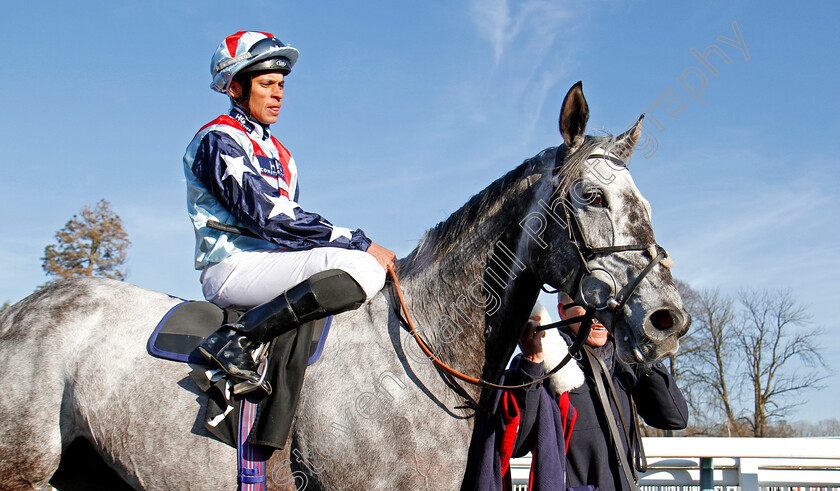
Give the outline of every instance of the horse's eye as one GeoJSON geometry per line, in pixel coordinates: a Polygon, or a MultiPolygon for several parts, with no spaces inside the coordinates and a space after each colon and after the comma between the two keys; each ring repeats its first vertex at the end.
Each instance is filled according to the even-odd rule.
{"type": "Polygon", "coordinates": [[[607,205],[606,200],[601,192],[597,190],[585,191],[582,197],[585,203],[586,203],[590,206],[597,207],[606,207],[607,205]]]}

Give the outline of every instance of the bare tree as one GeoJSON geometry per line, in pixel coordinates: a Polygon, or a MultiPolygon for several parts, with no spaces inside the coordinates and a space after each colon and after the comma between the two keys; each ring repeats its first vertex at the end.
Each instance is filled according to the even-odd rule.
{"type": "Polygon", "coordinates": [[[67,278],[77,276],[100,276],[122,280],[126,276],[122,268],[127,258],[127,250],[130,244],[120,217],[112,211],[110,203],[102,198],[93,209],[86,206],[55,234],[56,244],[48,245],[45,249],[42,266],[47,275],[60,278],[67,278]]]}
{"type": "Polygon", "coordinates": [[[825,364],[816,341],[822,330],[808,327],[810,317],[805,307],[794,300],[790,291],[773,292],[763,291],[746,291],[739,296],[743,311],[739,328],[735,333],[738,346],[745,357],[746,377],[752,390],[753,409],[747,417],[753,437],[767,436],[768,420],[785,416],[797,403],[793,401],[794,397],[807,390],[819,387],[819,383],[826,378],[825,364]]]}
{"type": "MultiPolygon", "coordinates": [[[[692,357],[697,357],[697,352],[703,345],[701,337],[696,334],[696,314],[699,301],[697,292],[686,283],[676,279],[675,283],[685,306],[692,317],[692,324],[687,334],[681,338],[678,352],[669,356],[670,372],[686,399],[694,419],[698,419],[695,415],[701,414],[698,407],[704,399],[701,394],[705,390],[701,386],[697,377],[693,376],[694,364],[692,357]]],[[[696,420],[693,424],[696,429],[697,422],[696,420]]]]}
{"type": "Polygon", "coordinates": [[[672,371],[690,406],[692,419],[692,433],[733,436],[784,436],[796,434],[796,428],[783,419],[797,403],[803,392],[817,387],[828,376],[816,340],[823,330],[810,327],[806,308],[795,300],[790,292],[744,291],[736,299],[721,294],[719,290],[694,290],[686,283],[676,282],[692,320],[691,330],[681,341],[681,351],[672,358],[672,371]]]}
{"type": "Polygon", "coordinates": [[[831,418],[814,422],[806,421],[799,421],[795,422],[790,425],[791,431],[791,436],[802,437],[840,437],[840,419],[836,418],[831,418]]]}
{"type": "Polygon", "coordinates": [[[738,375],[738,361],[734,354],[737,348],[734,335],[736,318],[733,301],[716,290],[694,290],[681,281],[678,285],[686,307],[692,317],[691,332],[681,340],[681,347],[675,376],[691,407],[696,424],[705,427],[708,433],[736,436],[741,433],[735,397],[732,393],[732,379],[738,375]],[[723,432],[714,428],[722,419],[726,427],[723,432]]]}

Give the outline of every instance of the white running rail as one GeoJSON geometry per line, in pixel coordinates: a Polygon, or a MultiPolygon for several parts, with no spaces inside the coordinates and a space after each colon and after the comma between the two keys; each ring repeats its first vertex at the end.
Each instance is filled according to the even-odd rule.
{"type": "MultiPolygon", "coordinates": [[[[648,471],[640,477],[639,485],[643,491],[698,489],[704,490],[721,489],[739,489],[743,491],[756,491],[760,489],[801,490],[821,489],[840,490],[840,438],[724,438],[702,437],[647,437],[643,439],[649,466],[648,471]]],[[[530,465],[530,455],[520,459],[513,459],[511,465],[514,490],[524,483],[526,490],[530,465]]]]}

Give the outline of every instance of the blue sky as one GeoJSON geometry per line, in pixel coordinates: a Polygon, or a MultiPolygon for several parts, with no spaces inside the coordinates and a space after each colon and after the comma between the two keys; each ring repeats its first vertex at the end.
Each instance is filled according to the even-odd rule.
{"type": "MultiPolygon", "coordinates": [[[[300,170],[301,204],[343,226],[362,228],[376,241],[405,256],[425,230],[446,217],[493,180],[546,147],[560,144],[556,117],[569,86],[582,79],[590,108],[589,132],[623,130],[643,112],[651,111],[663,130],[650,129],[658,148],[649,158],[637,154],[630,166],[636,183],[652,204],[656,238],[676,259],[675,275],[698,289],[718,287],[730,294],[742,288],[788,288],[811,309],[815,324],[827,328],[822,343],[833,373],[840,367],[840,330],[834,313],[840,289],[838,214],[838,64],[836,22],[840,9],[834,1],[811,2],[806,9],[787,2],[562,2],[558,1],[256,2],[19,2],[1,7],[0,32],[5,61],[1,81],[6,117],[0,119],[3,159],[0,199],[4,229],[0,237],[0,301],[18,301],[46,280],[39,260],[56,231],[83,206],[105,197],[124,220],[131,240],[128,282],[186,298],[200,298],[198,275],[192,268],[193,236],[186,214],[181,156],[196,129],[228,108],[226,98],[209,90],[209,57],[223,37],[240,29],[267,30],[301,50],[301,58],[287,81],[283,110],[273,131],[294,154],[300,170]],[[715,43],[732,62],[710,55],[717,77],[691,54],[715,43]],[[684,75],[688,85],[702,86],[693,68],[705,75],[702,104],[677,80],[684,75]],[[717,37],[736,39],[732,23],[737,22],[746,50],[738,50],[717,37]],[[668,115],[657,99],[673,92],[681,97],[668,115]]],[[[793,415],[804,420],[834,417],[840,402],[840,377],[834,376],[793,415]]]]}

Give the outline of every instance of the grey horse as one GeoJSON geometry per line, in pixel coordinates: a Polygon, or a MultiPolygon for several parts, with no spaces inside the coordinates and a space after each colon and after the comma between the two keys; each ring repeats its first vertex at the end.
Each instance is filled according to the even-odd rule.
{"type": "MultiPolygon", "coordinates": [[[[561,146],[548,148],[488,186],[445,221],[428,231],[413,252],[399,261],[398,270],[406,305],[424,339],[439,359],[460,372],[495,382],[503,371],[541,287],[547,284],[597,308],[597,317],[614,332],[622,358],[643,364],[674,352],[690,321],[672,280],[663,250],[656,245],[650,222],[650,208],[624,166],[639,136],[641,120],[620,136],[585,137],[588,108],[579,82],[567,94],[560,116],[561,146]]],[[[59,281],[10,307],[0,318],[0,415],[0,489],[39,490],[51,481],[62,489],[120,489],[180,490],[236,489],[236,451],[208,435],[202,426],[204,396],[187,376],[186,365],[150,357],[145,343],[155,324],[179,299],[125,283],[95,278],[59,281]]],[[[414,490],[459,488],[472,427],[470,399],[483,400],[479,386],[456,386],[450,377],[440,373],[418,349],[395,312],[393,299],[385,290],[359,309],[336,316],[321,359],[308,369],[294,429],[285,453],[275,452],[267,472],[268,489],[414,490]]]]}

